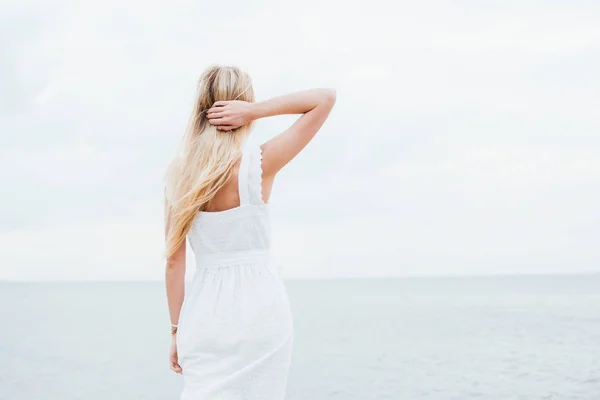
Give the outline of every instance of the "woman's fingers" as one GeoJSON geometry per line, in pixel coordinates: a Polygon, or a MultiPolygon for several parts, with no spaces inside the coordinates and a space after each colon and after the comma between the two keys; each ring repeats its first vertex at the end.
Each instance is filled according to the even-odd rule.
{"type": "Polygon", "coordinates": [[[210,123],[213,125],[227,125],[229,121],[228,120],[227,118],[222,118],[224,117],[219,118],[215,118],[211,117],[209,118],[208,119],[209,123],[210,123]]]}
{"type": "Polygon", "coordinates": [[[209,118],[208,120],[210,124],[216,126],[218,130],[227,131],[232,130],[238,127],[239,126],[231,125],[231,121],[230,118],[209,118]]]}
{"type": "Polygon", "coordinates": [[[209,122],[214,124],[214,122],[221,122],[221,123],[230,118],[224,115],[207,115],[207,118],[209,122]]]}
{"type": "Polygon", "coordinates": [[[226,113],[226,109],[222,107],[214,107],[212,108],[208,109],[206,115],[210,117],[211,116],[218,116],[223,115],[226,113]]]}
{"type": "Polygon", "coordinates": [[[170,369],[175,372],[177,373],[181,373],[182,372],[182,368],[181,367],[178,363],[178,361],[172,358],[170,361],[170,369]]]}
{"type": "Polygon", "coordinates": [[[240,126],[237,122],[236,118],[231,115],[230,108],[228,105],[231,101],[216,101],[213,105],[206,113],[206,118],[208,119],[209,123],[217,127],[218,130],[223,131],[230,131],[236,129],[240,126]]]}
{"type": "Polygon", "coordinates": [[[227,113],[223,112],[220,112],[218,113],[207,114],[206,116],[208,120],[209,119],[223,118],[227,116],[227,113]]]}
{"type": "Polygon", "coordinates": [[[213,119],[208,119],[209,123],[217,127],[218,130],[227,131],[229,131],[235,129],[239,127],[239,125],[233,125],[231,119],[229,118],[215,118],[213,119]]]}
{"type": "Polygon", "coordinates": [[[182,373],[182,368],[178,364],[174,364],[172,365],[171,366],[171,370],[177,373],[182,373]]]}
{"type": "Polygon", "coordinates": [[[213,113],[223,112],[225,109],[228,103],[228,101],[216,101],[207,111],[207,115],[213,113]]]}

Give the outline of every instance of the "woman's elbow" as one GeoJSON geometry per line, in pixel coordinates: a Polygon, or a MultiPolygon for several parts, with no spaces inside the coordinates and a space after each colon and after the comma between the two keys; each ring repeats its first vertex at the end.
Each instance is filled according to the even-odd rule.
{"type": "Polygon", "coordinates": [[[180,274],[182,271],[185,272],[186,263],[184,258],[179,257],[175,256],[170,256],[166,261],[166,273],[169,274],[180,274]]]}
{"type": "Polygon", "coordinates": [[[337,95],[335,89],[331,88],[326,88],[328,89],[324,89],[324,99],[327,104],[331,106],[335,105],[337,95]]]}

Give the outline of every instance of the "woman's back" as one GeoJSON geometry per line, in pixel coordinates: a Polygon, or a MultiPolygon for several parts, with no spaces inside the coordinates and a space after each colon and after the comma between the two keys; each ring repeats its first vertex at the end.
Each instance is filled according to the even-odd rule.
{"type": "Polygon", "coordinates": [[[234,179],[231,180],[234,186],[228,185],[220,190],[220,198],[212,208],[218,211],[203,211],[199,212],[193,222],[188,235],[188,239],[195,254],[198,266],[202,259],[205,263],[211,256],[216,255],[223,258],[229,253],[240,255],[245,252],[266,253],[270,250],[270,226],[268,206],[262,199],[262,149],[256,145],[247,145],[244,149],[240,162],[235,167],[234,179]]]}

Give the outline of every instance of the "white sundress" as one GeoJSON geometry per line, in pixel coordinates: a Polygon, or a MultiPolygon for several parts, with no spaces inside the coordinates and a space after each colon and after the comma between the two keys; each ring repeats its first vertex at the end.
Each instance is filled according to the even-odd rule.
{"type": "Polygon", "coordinates": [[[188,234],[188,240],[195,254],[197,269],[194,279],[187,291],[178,323],[177,344],[179,362],[183,370],[184,386],[180,400],[284,400],[293,342],[293,324],[287,295],[280,270],[272,261],[270,253],[270,226],[268,205],[262,201],[262,152],[259,146],[245,146],[238,174],[240,206],[223,212],[199,212],[188,234]]]}

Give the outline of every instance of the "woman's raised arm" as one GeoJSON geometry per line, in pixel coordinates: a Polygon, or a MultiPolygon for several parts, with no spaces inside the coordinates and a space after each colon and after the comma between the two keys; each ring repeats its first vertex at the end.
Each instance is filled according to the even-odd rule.
{"type": "Polygon", "coordinates": [[[263,155],[263,174],[268,177],[272,177],[301,151],[306,146],[319,130],[327,118],[336,100],[336,92],[332,89],[313,89],[273,98],[265,101],[254,103],[249,103],[241,101],[224,101],[216,102],[214,106],[208,110],[207,116],[211,124],[215,125],[221,130],[231,130],[248,123],[253,120],[271,116],[287,114],[304,114],[285,131],[271,139],[262,145],[263,155]]]}

